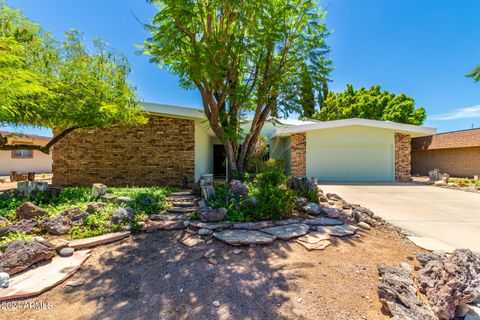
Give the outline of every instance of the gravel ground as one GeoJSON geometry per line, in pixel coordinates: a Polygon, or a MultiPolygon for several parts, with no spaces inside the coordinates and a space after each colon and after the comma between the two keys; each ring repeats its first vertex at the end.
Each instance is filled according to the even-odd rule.
{"type": "Polygon", "coordinates": [[[343,319],[389,319],[382,313],[376,290],[379,281],[376,265],[382,261],[396,266],[402,261],[406,261],[421,250],[391,228],[381,227],[367,232],[362,231],[359,238],[340,239],[323,251],[308,251],[293,241],[277,241],[271,245],[252,247],[241,247],[242,251],[238,256],[232,253],[235,248],[214,240],[211,244],[188,248],[177,242],[183,231],[164,231],[133,236],[117,243],[96,248],[84,265],[70,280],[85,281],[83,285],[73,288],[64,283],[36,297],[21,302],[51,303],[51,309],[29,310],[0,310],[1,319],[233,319],[343,319]],[[212,247],[215,251],[216,266],[201,256],[212,247]],[[220,307],[212,306],[213,301],[219,301],[220,307]]]}

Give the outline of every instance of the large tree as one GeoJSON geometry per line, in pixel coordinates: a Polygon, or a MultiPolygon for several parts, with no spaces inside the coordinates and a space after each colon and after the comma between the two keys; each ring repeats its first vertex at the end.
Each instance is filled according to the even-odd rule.
{"type": "Polygon", "coordinates": [[[85,47],[80,33],[76,31],[67,32],[65,41],[60,42],[56,41],[38,25],[32,22],[18,10],[0,4],[0,125],[32,126],[47,127],[53,129],[57,135],[45,146],[29,145],[9,145],[7,137],[0,136],[0,150],[33,149],[48,153],[53,145],[69,133],[77,129],[107,127],[115,123],[123,124],[144,123],[146,120],[137,106],[135,89],[128,83],[129,64],[123,56],[111,50],[101,40],[95,40],[92,48],[85,47]]]}
{"type": "Polygon", "coordinates": [[[229,172],[244,173],[247,160],[254,150],[265,122],[271,114],[276,116],[301,111],[298,86],[301,82],[299,71],[305,63],[310,71],[321,73],[328,69],[329,61],[325,56],[329,50],[324,41],[328,33],[324,20],[325,14],[317,5],[317,1],[305,0],[212,0],[204,1],[182,0],[149,0],[159,8],[150,26],[151,37],[145,43],[145,53],[151,56],[151,61],[179,76],[181,85],[186,88],[197,88],[201,94],[204,110],[211,128],[224,145],[227,157],[229,172]],[[245,113],[252,115],[251,125],[248,131],[242,132],[239,119],[245,113]]]}
{"type": "Polygon", "coordinates": [[[341,92],[329,92],[319,112],[315,113],[314,118],[324,121],[336,120],[352,118],[362,118],[376,120],[384,120],[408,124],[421,125],[426,118],[426,113],[423,107],[416,108],[414,99],[403,94],[396,95],[387,91],[381,89],[379,85],[373,86],[369,89],[362,88],[355,90],[352,85],[347,85],[346,91],[341,92]]]}

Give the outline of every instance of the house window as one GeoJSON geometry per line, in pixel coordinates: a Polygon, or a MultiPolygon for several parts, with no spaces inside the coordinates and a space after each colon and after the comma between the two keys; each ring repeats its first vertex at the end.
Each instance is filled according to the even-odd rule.
{"type": "MultiPolygon", "coordinates": [[[[23,149],[19,150],[12,150],[12,158],[33,158],[33,150],[28,150],[23,149]]],[[[12,144],[28,144],[30,143],[20,142],[12,142],[12,144]]]]}

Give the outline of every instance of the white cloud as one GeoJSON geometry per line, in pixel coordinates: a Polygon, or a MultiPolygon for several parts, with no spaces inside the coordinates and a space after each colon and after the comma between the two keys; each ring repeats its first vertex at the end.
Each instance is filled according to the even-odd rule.
{"type": "Polygon", "coordinates": [[[480,105],[475,105],[470,107],[464,108],[453,109],[453,111],[448,113],[440,114],[431,116],[428,120],[441,120],[439,121],[446,120],[462,119],[473,118],[480,118],[480,105]]]}

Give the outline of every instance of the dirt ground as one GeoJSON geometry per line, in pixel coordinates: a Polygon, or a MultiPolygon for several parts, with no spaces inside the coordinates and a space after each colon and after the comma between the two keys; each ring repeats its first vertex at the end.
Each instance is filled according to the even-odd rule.
{"type": "Polygon", "coordinates": [[[421,250],[396,232],[384,227],[361,233],[359,238],[339,239],[323,251],[309,251],[293,241],[278,241],[267,246],[241,247],[243,251],[237,256],[231,252],[235,248],[214,240],[211,244],[188,248],[177,242],[183,231],[162,231],[132,236],[120,242],[96,248],[83,266],[70,280],[80,280],[85,282],[82,286],[71,288],[64,283],[32,299],[26,299],[19,302],[34,302],[45,305],[40,310],[8,309],[4,304],[0,312],[0,319],[218,319],[389,319],[382,313],[376,290],[379,280],[376,265],[381,262],[396,265],[412,257],[421,250]],[[215,249],[217,265],[210,264],[202,256],[210,248],[215,249]],[[220,307],[215,308],[211,303],[216,300],[220,302],[220,307]]]}

